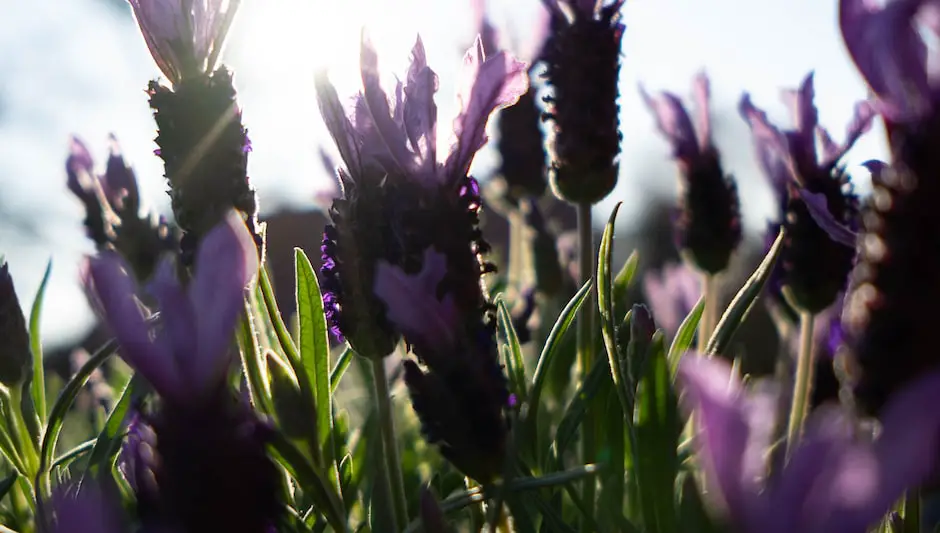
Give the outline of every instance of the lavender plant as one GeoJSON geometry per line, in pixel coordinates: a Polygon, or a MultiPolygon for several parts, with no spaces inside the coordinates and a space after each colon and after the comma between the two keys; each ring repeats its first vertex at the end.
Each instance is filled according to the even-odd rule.
{"type": "Polygon", "coordinates": [[[315,75],[319,110],[340,155],[336,171],[340,189],[322,233],[319,272],[300,248],[294,251],[294,317],[282,313],[257,216],[257,198],[247,179],[248,143],[231,72],[216,65],[239,2],[215,0],[131,0],[144,40],[169,85],[153,82],[148,90],[175,220],[168,222],[143,210],[137,179],[113,138],[106,169],[100,174],[85,143],[71,139],[65,186],[83,205],[86,233],[96,252],[84,262],[82,282],[110,340],[57,381],[43,355],[40,327],[48,269],[27,316],[20,304],[24,288],[0,260],[0,530],[19,533],[374,532],[510,531],[859,533],[933,531],[921,506],[935,482],[940,436],[940,379],[932,353],[931,308],[937,287],[932,144],[937,121],[926,34],[940,32],[930,2],[840,0],[841,27],[848,49],[876,97],[860,105],[841,146],[819,124],[811,75],[785,97],[795,110],[793,130],[778,130],[745,94],[741,106],[778,205],[762,257],[747,279],[736,279],[728,261],[743,240],[736,186],[725,174],[712,138],[706,78],[695,78],[696,124],[676,96],[645,97],[670,145],[685,185],[674,229],[683,264],[645,273],[637,253],[620,262],[616,205],[594,249],[591,206],[618,191],[621,2],[549,2],[550,35],[534,61],[546,61],[552,138],[540,138],[538,97],[528,79],[538,70],[496,47],[496,30],[483,15],[481,33],[466,55],[449,149],[438,149],[437,77],[419,36],[401,82],[385,87],[377,49],[364,31],[360,51],[361,92],[342,96],[323,71],[315,75]],[[532,260],[505,267],[480,216],[485,206],[473,160],[486,144],[489,118],[502,108],[499,173],[509,184],[511,240],[531,247],[532,260]],[[783,359],[797,351],[797,366],[777,376],[742,375],[737,339],[762,297],[791,319],[776,329],[783,359]],[[859,200],[849,186],[842,156],[878,117],[888,128],[893,160],[869,163],[875,192],[859,200]],[[579,209],[577,243],[568,246],[545,218],[547,176],[555,192],[579,209]],[[720,272],[740,288],[727,306],[717,306],[710,282],[720,272]],[[107,401],[77,402],[85,390],[93,396],[110,391],[107,401]],[[831,369],[827,386],[812,369],[831,369]]]}

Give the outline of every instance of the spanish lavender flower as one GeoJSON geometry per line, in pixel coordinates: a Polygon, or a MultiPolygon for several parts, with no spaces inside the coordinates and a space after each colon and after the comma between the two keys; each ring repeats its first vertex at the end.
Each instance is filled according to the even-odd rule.
{"type": "Polygon", "coordinates": [[[0,344],[0,383],[9,387],[13,387],[23,383],[29,372],[32,362],[32,357],[29,334],[26,323],[9,270],[8,264],[0,258],[0,336],[3,340],[0,344]]]}
{"type": "Polygon", "coordinates": [[[129,530],[123,526],[119,506],[114,502],[94,483],[87,482],[82,484],[81,489],[77,490],[69,485],[61,486],[53,494],[51,502],[51,511],[55,518],[51,533],[123,533],[129,530]]]}
{"type": "Polygon", "coordinates": [[[936,149],[940,133],[940,85],[933,74],[934,51],[925,43],[925,34],[934,38],[940,34],[934,10],[936,4],[919,0],[891,1],[883,6],[869,2],[841,0],[839,13],[842,36],[853,60],[875,94],[875,104],[887,127],[892,155],[892,165],[871,164],[873,191],[864,213],[857,267],[853,272],[843,317],[852,345],[856,402],[865,412],[876,415],[890,398],[916,377],[937,368],[934,310],[940,294],[940,282],[936,274],[940,259],[940,180],[940,156],[936,149]]]}
{"type": "Polygon", "coordinates": [[[665,265],[658,273],[649,272],[644,275],[643,286],[650,307],[657,324],[662,327],[668,336],[674,336],[685,317],[690,313],[702,296],[701,280],[692,270],[682,264],[665,265]]]}
{"type": "Polygon", "coordinates": [[[88,236],[96,245],[98,249],[116,249],[129,261],[137,278],[148,279],[152,274],[162,253],[177,249],[178,243],[175,228],[171,228],[163,218],[157,218],[149,213],[141,213],[141,204],[136,175],[123,158],[117,138],[112,133],[109,137],[109,154],[104,174],[96,175],[94,171],[94,161],[85,143],[75,137],[71,139],[70,154],[66,164],[68,187],[83,204],[86,214],[85,224],[88,236]]]}
{"type": "Polygon", "coordinates": [[[721,165],[719,152],[712,143],[709,105],[710,91],[709,80],[703,72],[695,77],[692,92],[696,106],[695,125],[678,96],[664,91],[658,98],[653,98],[641,88],[641,93],[646,104],[655,115],[658,128],[672,146],[673,156],[677,161],[683,185],[676,229],[677,247],[689,255],[693,263],[702,271],[713,274],[723,271],[727,266],[731,255],[741,239],[740,207],[736,185],[733,179],[725,175],[721,165]]]}
{"type": "Polygon", "coordinates": [[[172,89],[153,80],[147,88],[158,129],[157,153],[163,160],[175,217],[184,234],[181,243],[183,265],[191,266],[200,239],[224,218],[229,209],[234,208],[241,212],[259,249],[262,245],[257,226],[257,201],[247,175],[247,156],[251,149],[246,130],[242,124],[231,73],[223,67],[216,68],[225,39],[240,2],[235,0],[129,0],[145,40],[158,66],[171,83],[172,89]]]}
{"type": "Polygon", "coordinates": [[[763,481],[765,457],[773,432],[773,414],[776,403],[769,394],[747,395],[727,364],[720,359],[688,356],[680,362],[678,381],[690,408],[695,408],[701,431],[698,442],[707,480],[713,483],[725,505],[728,516],[738,530],[747,533],[863,533],[888,512],[907,489],[916,487],[930,477],[936,463],[936,450],[940,442],[940,417],[934,407],[940,399],[940,376],[935,373],[921,377],[896,396],[886,409],[880,434],[872,443],[854,438],[852,424],[836,411],[819,412],[811,418],[807,432],[784,468],[771,479],[763,481]]]}
{"type": "Polygon", "coordinates": [[[501,159],[499,174],[507,184],[507,198],[514,203],[525,197],[541,197],[547,188],[547,174],[546,153],[541,125],[542,112],[536,100],[537,88],[530,86],[517,103],[502,110],[498,117],[499,136],[497,146],[501,159]]]}
{"type": "Polygon", "coordinates": [[[231,396],[226,385],[232,357],[231,344],[234,328],[244,309],[244,288],[258,271],[258,255],[240,215],[231,210],[222,223],[207,234],[199,247],[195,274],[186,289],[173,276],[173,265],[168,261],[162,263],[149,290],[160,304],[162,328],[152,334],[136,297],[136,286],[121,258],[112,252],[104,252],[89,264],[91,282],[105,319],[117,338],[122,357],[151,383],[162,399],[159,409],[148,423],[156,436],[159,467],[153,472],[159,489],[159,508],[166,525],[196,532],[216,530],[253,533],[265,532],[281,512],[277,497],[280,480],[278,471],[265,453],[266,429],[245,402],[231,396]]]}
{"type": "Polygon", "coordinates": [[[786,211],[780,223],[787,229],[787,235],[781,257],[783,284],[789,291],[791,303],[802,311],[817,313],[830,306],[845,286],[855,255],[854,249],[832,240],[826,231],[820,227],[808,210],[800,193],[800,188],[825,196],[831,216],[842,225],[855,226],[858,213],[858,202],[844,170],[837,165],[842,156],[870,126],[874,115],[866,103],[859,104],[843,145],[837,145],[818,123],[818,114],[814,104],[813,72],[804,78],[798,90],[784,91],[784,98],[792,110],[795,129],[782,132],[769,123],[765,113],[752,104],[749,95],[745,93],[740,102],[740,112],[751,128],[759,160],[774,188],[781,193],[786,190],[786,211]],[[823,150],[821,159],[816,148],[817,135],[822,139],[823,150]]]}
{"type": "Polygon", "coordinates": [[[608,195],[616,185],[619,167],[618,160],[622,136],[619,129],[618,85],[622,36],[625,27],[620,22],[620,11],[624,0],[615,0],[606,6],[596,0],[569,0],[564,11],[558,1],[546,2],[552,10],[553,30],[546,47],[544,58],[547,64],[547,79],[553,90],[553,95],[545,100],[551,106],[546,116],[554,122],[554,138],[552,142],[552,186],[557,195],[572,203],[596,203],[608,195]]]}
{"type": "Polygon", "coordinates": [[[364,91],[358,96],[352,121],[347,117],[334,88],[321,76],[317,84],[321,111],[347,168],[339,173],[344,196],[334,201],[331,213],[334,222],[324,230],[322,284],[325,308],[334,334],[343,337],[362,355],[383,357],[393,350],[399,336],[385,317],[387,308],[374,293],[376,264],[384,259],[410,273],[421,270],[424,249],[432,245],[447,255],[450,269],[444,283],[458,291],[458,301],[463,308],[477,310],[484,304],[479,282],[480,272],[491,267],[481,263],[479,255],[489,250],[477,227],[480,202],[478,182],[467,175],[473,156],[486,143],[485,126],[491,111],[513,102],[526,88],[525,65],[502,52],[485,59],[480,39],[466,55],[464,78],[468,84],[458,94],[463,107],[453,126],[457,139],[444,162],[438,162],[436,140],[437,113],[433,98],[437,88],[437,76],[427,65],[424,47],[419,37],[412,51],[412,62],[404,84],[399,84],[392,103],[380,85],[377,53],[364,35],[361,64],[364,91]]]}

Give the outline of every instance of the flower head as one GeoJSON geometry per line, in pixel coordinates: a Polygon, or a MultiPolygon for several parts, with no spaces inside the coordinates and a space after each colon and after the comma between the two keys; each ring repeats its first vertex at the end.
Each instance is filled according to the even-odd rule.
{"type": "Polygon", "coordinates": [[[655,116],[658,128],[670,143],[682,177],[683,190],[676,230],[677,246],[689,255],[693,263],[704,272],[716,273],[726,269],[732,252],[741,240],[740,206],[735,182],[724,174],[718,152],[712,143],[709,107],[710,88],[708,79],[704,72],[695,77],[692,92],[696,106],[696,126],[678,97],[665,91],[657,98],[650,96],[641,86],[641,96],[655,116]]]}
{"type": "Polygon", "coordinates": [[[427,64],[423,43],[417,39],[405,83],[399,83],[391,100],[380,84],[377,53],[364,34],[361,57],[363,92],[357,96],[352,120],[347,115],[334,88],[320,75],[317,85],[321,113],[347,167],[339,172],[344,195],[334,201],[331,213],[333,224],[324,231],[322,281],[325,307],[334,333],[343,336],[360,354],[381,357],[391,352],[398,338],[394,328],[385,318],[385,306],[375,295],[376,264],[383,259],[413,274],[421,269],[425,250],[432,245],[447,254],[450,270],[445,282],[460,286],[460,304],[475,309],[482,305],[479,280],[482,263],[477,255],[489,249],[478,230],[479,186],[467,173],[475,153],[486,143],[486,120],[495,109],[513,103],[527,88],[525,65],[503,52],[486,59],[479,38],[465,57],[463,88],[458,94],[462,109],[454,123],[455,141],[441,162],[436,143],[437,112],[433,97],[437,89],[437,77],[427,64]]]}
{"type": "Polygon", "coordinates": [[[854,438],[851,423],[835,412],[819,412],[811,419],[807,433],[784,468],[769,480],[764,480],[764,457],[772,435],[775,402],[769,394],[747,395],[725,361],[700,357],[684,357],[680,363],[678,380],[690,409],[697,409],[700,432],[697,443],[708,475],[724,502],[729,518],[742,532],[781,533],[863,533],[888,512],[904,491],[925,481],[933,473],[940,436],[940,417],[932,407],[940,398],[940,376],[932,374],[921,377],[894,400],[886,413],[880,434],[872,443],[854,438]]]}
{"type": "Polygon", "coordinates": [[[205,74],[214,70],[239,4],[241,0],[129,0],[139,27],[152,56],[163,73],[174,86],[187,77],[205,74]]]}
{"type": "Polygon", "coordinates": [[[683,264],[665,265],[662,270],[656,273],[650,272],[644,275],[643,282],[643,287],[653,315],[658,325],[662,327],[669,336],[675,335],[682,321],[693,309],[702,295],[701,281],[695,273],[683,264]]]}
{"type": "Polygon", "coordinates": [[[105,252],[89,262],[90,280],[106,321],[116,336],[122,358],[144,375],[163,398],[183,404],[215,392],[224,385],[231,359],[231,341],[236,323],[243,311],[243,296],[245,287],[258,270],[258,258],[244,224],[237,212],[231,212],[223,223],[209,233],[199,250],[199,259],[205,263],[198,268],[188,287],[184,288],[175,277],[172,263],[166,260],[162,263],[149,290],[160,304],[162,328],[153,335],[138,299],[136,283],[123,260],[115,252],[105,252]]]}
{"type": "Polygon", "coordinates": [[[836,144],[818,123],[818,114],[813,102],[814,95],[813,76],[810,72],[797,90],[786,90],[783,95],[793,114],[794,130],[780,131],[768,121],[765,113],[753,105],[747,93],[742,98],[738,109],[751,128],[759,161],[785,209],[780,215],[780,223],[786,227],[787,235],[781,261],[782,284],[789,289],[791,302],[801,310],[817,313],[830,306],[844,287],[854,259],[854,249],[832,239],[828,231],[816,221],[822,218],[808,208],[805,200],[811,192],[811,199],[818,202],[823,195],[829,213],[836,223],[853,228],[857,225],[858,204],[844,171],[837,166],[842,156],[871,125],[874,113],[865,102],[856,106],[856,115],[849,127],[845,144],[836,144]],[[817,151],[817,137],[821,140],[822,154],[817,151]]]}
{"type": "Polygon", "coordinates": [[[29,334],[24,315],[17,296],[8,264],[0,258],[0,336],[4,340],[0,344],[0,383],[9,387],[15,386],[22,383],[29,374],[28,370],[32,363],[32,355],[29,334]]]}
{"type": "Polygon", "coordinates": [[[608,195],[616,185],[619,168],[620,143],[618,91],[621,45],[624,27],[620,20],[621,0],[602,6],[595,0],[574,0],[563,4],[557,1],[547,2],[552,9],[552,31],[545,48],[544,58],[548,67],[546,77],[554,93],[545,100],[550,105],[547,115],[554,123],[554,137],[552,143],[552,184],[555,192],[563,199],[576,203],[596,203],[608,195]]]}

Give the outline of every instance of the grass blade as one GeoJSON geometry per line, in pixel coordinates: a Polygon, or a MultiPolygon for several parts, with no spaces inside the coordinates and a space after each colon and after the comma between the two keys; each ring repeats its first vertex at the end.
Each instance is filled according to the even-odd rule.
{"type": "Polygon", "coordinates": [[[507,367],[513,391],[518,397],[518,402],[525,402],[527,396],[524,360],[517,333],[513,324],[512,317],[501,294],[496,300],[497,310],[497,318],[499,329],[505,341],[509,353],[506,359],[507,367]]]}
{"type": "Polygon", "coordinates": [[[704,309],[704,298],[702,297],[691,311],[685,318],[679,327],[668,352],[668,360],[671,372],[674,376],[679,362],[684,353],[690,349],[694,340],[704,309]]]}
{"type": "Polygon", "coordinates": [[[783,246],[785,233],[782,227],[776,240],[767,254],[755,271],[738,292],[722,316],[716,328],[707,345],[706,352],[711,355],[720,354],[728,347],[734,335],[762,291],[764,285],[772,272],[783,246]]]}
{"type": "Polygon", "coordinates": [[[110,460],[118,451],[123,437],[123,429],[132,404],[136,400],[144,395],[149,387],[141,374],[135,373],[124,388],[119,399],[109,415],[104,427],[95,440],[88,463],[81,477],[80,486],[90,474],[95,476],[98,472],[107,471],[110,460]]]}
{"type": "Polygon", "coordinates": [[[561,468],[564,453],[575,439],[579,428],[585,416],[587,409],[598,392],[610,378],[611,373],[606,361],[602,359],[598,361],[581,384],[576,393],[570,402],[556,431],[556,435],[549,454],[552,459],[553,468],[547,468],[544,470],[556,470],[561,468]]]}
{"type": "Polygon", "coordinates": [[[330,388],[331,394],[336,391],[352,360],[354,353],[349,347],[347,347],[338,358],[330,374],[330,388]]]}
{"type": "Polygon", "coordinates": [[[32,355],[32,380],[30,388],[32,403],[36,414],[39,418],[41,427],[46,420],[47,412],[45,389],[43,353],[40,332],[40,322],[44,297],[52,269],[52,260],[50,259],[47,265],[41,282],[31,308],[29,324],[29,332],[32,355]]]}
{"type": "Polygon", "coordinates": [[[611,267],[613,247],[613,239],[616,217],[622,203],[618,203],[611,214],[604,231],[600,242],[596,278],[598,283],[597,298],[601,322],[601,328],[608,359],[608,365],[614,386],[616,390],[624,412],[630,412],[629,405],[629,400],[625,394],[622,379],[622,374],[616,336],[616,326],[614,313],[613,284],[611,276],[611,267]]]}

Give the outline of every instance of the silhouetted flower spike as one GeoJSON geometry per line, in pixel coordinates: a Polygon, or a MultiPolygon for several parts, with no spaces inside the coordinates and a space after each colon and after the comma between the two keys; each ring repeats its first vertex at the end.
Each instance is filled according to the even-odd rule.
{"type": "Polygon", "coordinates": [[[593,0],[578,0],[568,3],[565,10],[556,2],[548,3],[553,9],[553,31],[548,41],[544,56],[547,66],[546,77],[554,93],[545,99],[550,108],[545,115],[553,121],[554,135],[551,145],[553,190],[562,198],[572,203],[596,203],[608,195],[617,183],[621,135],[619,128],[618,84],[620,67],[621,44],[624,27],[620,22],[621,0],[602,6],[593,0]]]}
{"type": "Polygon", "coordinates": [[[30,374],[29,369],[32,363],[32,356],[29,333],[24,315],[17,296],[8,264],[0,258],[0,339],[4,339],[0,343],[0,383],[11,388],[20,385],[30,374]]]}
{"type": "Polygon", "coordinates": [[[439,445],[442,454],[462,472],[482,483],[493,481],[502,471],[508,426],[504,411],[509,405],[507,382],[498,360],[493,317],[484,315],[483,310],[468,312],[459,306],[459,294],[443,283],[448,273],[447,256],[430,248],[425,251],[421,272],[412,275],[384,261],[379,263],[375,291],[388,307],[388,317],[401,331],[424,367],[411,360],[405,361],[405,380],[424,433],[428,440],[439,445]]]}
{"type": "Polygon", "coordinates": [[[543,113],[536,99],[537,88],[531,87],[522,95],[517,103],[502,110],[498,117],[499,138],[497,144],[501,159],[499,174],[506,182],[508,200],[515,203],[525,196],[538,197],[543,195],[548,185],[546,155],[544,134],[541,128],[541,117],[543,113]]]}
{"type": "Polygon", "coordinates": [[[145,41],[157,65],[172,84],[176,85],[186,78],[195,77],[212,72],[221,53],[229,29],[236,13],[240,0],[128,0],[145,41]]]}
{"type": "Polygon", "coordinates": [[[826,229],[819,225],[805,203],[801,189],[825,197],[828,210],[834,222],[853,228],[857,225],[858,201],[842,168],[837,167],[838,161],[855,140],[870,127],[873,117],[870,106],[863,104],[856,106],[856,116],[851,123],[846,145],[836,149],[830,141],[823,158],[819,157],[816,144],[820,129],[814,103],[813,73],[809,73],[798,89],[785,91],[782,95],[792,110],[794,129],[782,132],[769,123],[765,113],[753,105],[747,93],[742,98],[738,109],[751,128],[759,160],[781,201],[787,204],[779,222],[788,229],[781,260],[782,285],[788,289],[791,301],[799,310],[817,313],[830,306],[845,287],[854,259],[854,249],[832,239],[826,229]]]}
{"type": "Polygon", "coordinates": [[[724,270],[741,238],[740,205],[735,182],[723,173],[719,153],[712,143],[709,110],[709,80],[703,72],[694,78],[693,95],[696,106],[694,123],[678,97],[665,91],[657,98],[650,97],[641,86],[641,96],[655,116],[658,128],[672,146],[674,157],[677,161],[682,179],[682,189],[679,213],[676,223],[676,237],[678,248],[683,251],[700,270],[713,274],[724,270]]]}
{"type": "Polygon", "coordinates": [[[900,393],[887,408],[879,437],[872,442],[855,439],[854,425],[845,417],[834,412],[821,412],[811,419],[805,435],[784,468],[764,483],[766,453],[773,434],[773,418],[777,403],[772,394],[747,394],[727,363],[717,358],[686,356],[680,361],[677,379],[688,407],[696,410],[701,432],[697,444],[707,478],[724,501],[728,516],[736,529],[745,533],[864,533],[890,510],[905,491],[922,483],[934,472],[937,447],[940,443],[940,412],[933,407],[940,401],[940,375],[934,373],[923,376],[900,393]]]}
{"type": "Polygon", "coordinates": [[[334,201],[331,213],[334,222],[324,232],[321,288],[333,335],[344,337],[358,353],[382,358],[393,350],[399,337],[387,320],[385,305],[374,296],[375,266],[382,259],[413,272],[420,270],[425,250],[432,245],[446,254],[450,262],[446,284],[459,288],[460,306],[476,310],[484,304],[480,286],[480,271],[489,268],[479,256],[489,250],[477,227],[480,204],[478,183],[467,174],[474,155],[485,142],[485,123],[493,110],[511,103],[526,90],[525,65],[502,52],[485,59],[479,39],[467,54],[459,98],[462,106],[454,125],[456,139],[443,161],[439,161],[436,139],[437,112],[433,97],[437,89],[437,75],[427,66],[425,49],[419,37],[413,49],[406,82],[398,86],[391,101],[379,82],[378,56],[364,33],[361,56],[362,93],[356,100],[352,118],[348,117],[334,89],[321,74],[317,82],[320,110],[347,168],[339,173],[344,195],[334,201]]]}

